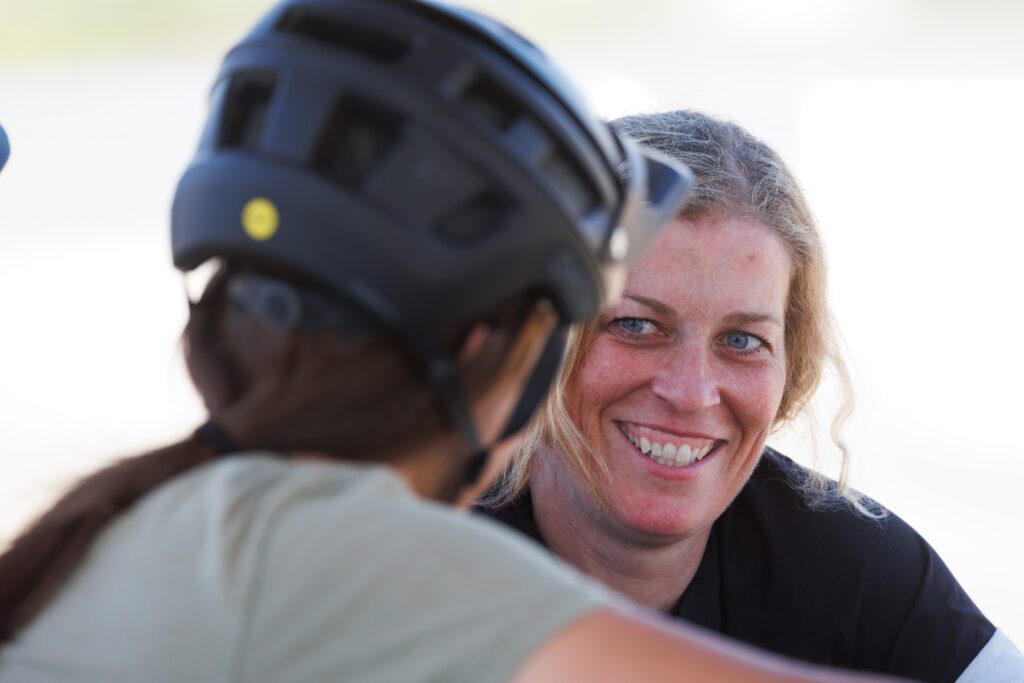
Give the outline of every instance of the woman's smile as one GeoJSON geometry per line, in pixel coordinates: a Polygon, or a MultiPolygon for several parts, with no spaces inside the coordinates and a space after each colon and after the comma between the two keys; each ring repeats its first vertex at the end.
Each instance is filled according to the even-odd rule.
{"type": "Polygon", "coordinates": [[[616,421],[617,425],[624,436],[639,453],[652,462],[675,469],[690,468],[715,452],[724,441],[698,434],[688,433],[672,433],[661,429],[630,422],[616,421]]]}

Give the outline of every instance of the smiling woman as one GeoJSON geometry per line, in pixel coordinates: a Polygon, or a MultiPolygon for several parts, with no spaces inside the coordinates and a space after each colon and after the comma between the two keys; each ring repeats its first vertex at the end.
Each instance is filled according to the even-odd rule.
{"type": "Polygon", "coordinates": [[[847,486],[848,454],[842,447],[842,473],[837,483],[800,466],[765,445],[771,431],[799,416],[829,363],[835,368],[848,406],[850,392],[827,302],[824,248],[799,186],[774,151],[739,127],[690,111],[620,119],[619,130],[686,163],[696,175],[695,197],[630,272],[622,301],[574,334],[561,375],[525,445],[481,510],[519,529],[597,579],[645,605],[757,645],[806,660],[932,681],[1013,680],[1024,673],[1024,658],[973,604],[931,547],[903,521],[847,486]]]}

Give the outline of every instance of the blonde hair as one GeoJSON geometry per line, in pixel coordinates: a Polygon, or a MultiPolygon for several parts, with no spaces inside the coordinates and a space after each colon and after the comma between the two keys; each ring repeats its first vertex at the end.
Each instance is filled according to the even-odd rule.
{"type": "MultiPolygon", "coordinates": [[[[850,453],[840,437],[839,430],[853,409],[853,393],[850,378],[839,348],[838,333],[827,302],[827,269],[823,243],[811,212],[794,177],[774,150],[739,126],[690,110],[624,117],[612,123],[618,132],[687,164],[697,179],[681,218],[692,220],[714,213],[751,216],[769,228],[786,247],[793,264],[785,322],[787,375],[774,426],[778,427],[800,416],[818,387],[827,368],[831,367],[839,384],[840,402],[833,419],[831,437],[840,455],[839,471],[836,483],[812,469],[805,478],[790,483],[801,491],[808,504],[818,508],[847,503],[866,516],[877,517],[884,513],[849,487],[850,453]]],[[[522,444],[495,490],[483,503],[490,505],[509,504],[527,485],[535,453],[545,447],[563,456],[595,496],[599,497],[598,474],[608,476],[607,467],[580,430],[565,395],[582,362],[594,332],[593,321],[571,330],[565,362],[551,392],[528,428],[522,444]]]]}

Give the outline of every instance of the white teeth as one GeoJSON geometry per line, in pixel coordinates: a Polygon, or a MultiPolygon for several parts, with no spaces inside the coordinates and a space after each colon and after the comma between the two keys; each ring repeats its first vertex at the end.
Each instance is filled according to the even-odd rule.
{"type": "Polygon", "coordinates": [[[626,434],[629,441],[636,447],[660,464],[670,466],[683,467],[691,465],[701,460],[713,450],[716,442],[710,442],[700,449],[686,444],[680,444],[651,442],[647,437],[638,437],[632,434],[626,434]]]}

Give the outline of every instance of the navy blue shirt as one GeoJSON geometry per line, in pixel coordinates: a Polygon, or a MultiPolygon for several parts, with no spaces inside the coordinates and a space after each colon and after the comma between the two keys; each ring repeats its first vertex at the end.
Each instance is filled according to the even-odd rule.
{"type": "MultiPolygon", "coordinates": [[[[705,553],[693,579],[672,610],[678,618],[777,653],[815,663],[939,682],[954,682],[996,631],[966,594],[934,550],[910,526],[891,513],[882,520],[869,519],[844,505],[832,510],[811,510],[793,485],[806,477],[807,470],[768,448],[749,481],[712,527],[705,553]]],[[[496,510],[476,510],[524,532],[542,544],[528,491],[510,505],[496,510]]]]}

